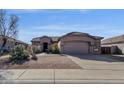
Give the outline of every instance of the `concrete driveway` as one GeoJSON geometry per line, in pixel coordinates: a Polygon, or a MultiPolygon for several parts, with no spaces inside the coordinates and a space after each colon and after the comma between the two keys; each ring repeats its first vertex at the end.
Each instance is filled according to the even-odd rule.
{"type": "MultiPolygon", "coordinates": [[[[124,64],[123,57],[121,58],[111,56],[107,55],[72,55],[74,56],[67,55],[63,55],[68,58],[76,64],[82,68],[78,69],[54,69],[56,68],[50,69],[7,69],[5,70],[1,69],[0,72],[0,83],[41,83],[39,84],[44,83],[54,84],[59,83],[68,83],[66,84],[72,83],[70,84],[77,83],[98,83],[124,83],[124,64]]],[[[56,56],[57,58],[57,55],[56,56]]]]}
{"type": "Polygon", "coordinates": [[[73,55],[69,56],[71,55],[65,55],[72,60],[72,61],[76,63],[81,67],[86,70],[124,70],[124,56],[114,55],[115,56],[111,55],[73,55]]]}

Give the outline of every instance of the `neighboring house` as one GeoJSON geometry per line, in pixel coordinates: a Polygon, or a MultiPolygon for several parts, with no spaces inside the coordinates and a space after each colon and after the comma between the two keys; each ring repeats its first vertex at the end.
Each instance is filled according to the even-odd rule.
{"type": "Polygon", "coordinates": [[[61,37],[54,37],[44,36],[36,38],[33,38],[32,41],[32,45],[35,45],[40,47],[43,53],[44,52],[45,52],[47,48],[49,50],[52,44],[54,43],[58,43],[58,46],[60,53],[69,54],[100,54],[101,52],[101,39],[103,39],[103,37],[93,36],[86,33],[78,32],[72,32],[70,33],[69,33],[61,37]]]}
{"type": "Polygon", "coordinates": [[[124,54],[124,35],[119,35],[121,36],[118,36],[106,39],[102,41],[102,53],[105,54],[124,54]]]}
{"type": "MultiPolygon", "coordinates": [[[[9,38],[7,41],[7,42],[4,48],[2,49],[8,51],[9,51],[13,48],[15,47],[13,46],[20,44],[25,46],[26,48],[28,45],[28,44],[23,42],[19,40],[17,40],[13,38],[9,38]]],[[[0,36],[0,50],[2,48],[3,40],[2,41],[2,36],[0,36]]]]}

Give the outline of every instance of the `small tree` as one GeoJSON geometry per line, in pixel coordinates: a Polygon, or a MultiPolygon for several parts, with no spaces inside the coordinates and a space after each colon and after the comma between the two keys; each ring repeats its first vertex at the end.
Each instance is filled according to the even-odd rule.
{"type": "Polygon", "coordinates": [[[31,59],[36,60],[38,59],[35,53],[37,51],[34,51],[35,49],[34,50],[32,49],[37,47],[31,46],[29,48],[28,46],[28,51],[31,55],[32,56],[31,59]]]}
{"type": "Polygon", "coordinates": [[[59,50],[58,45],[59,44],[55,43],[51,46],[51,52],[54,54],[59,54],[60,53],[59,50]]]}
{"type": "Polygon", "coordinates": [[[23,45],[16,45],[18,46],[14,46],[16,47],[12,49],[10,53],[11,57],[12,60],[17,61],[26,60],[30,57],[29,52],[25,49],[23,45]]]}
{"type": "Polygon", "coordinates": [[[37,53],[35,54],[41,53],[41,48],[42,47],[38,46],[33,45],[32,47],[33,53],[37,53]]]}
{"type": "Polygon", "coordinates": [[[6,15],[6,11],[4,10],[0,10],[0,35],[1,37],[3,42],[1,47],[0,50],[1,53],[3,49],[4,51],[4,47],[5,47],[7,42],[9,38],[16,38],[17,36],[18,31],[17,26],[18,26],[17,23],[19,19],[16,15],[11,15],[9,20],[7,22],[6,15]]]}

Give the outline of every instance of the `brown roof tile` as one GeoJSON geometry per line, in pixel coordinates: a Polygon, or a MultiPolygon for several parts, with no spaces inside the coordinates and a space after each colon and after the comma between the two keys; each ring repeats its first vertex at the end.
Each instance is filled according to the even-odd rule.
{"type": "Polygon", "coordinates": [[[118,36],[106,39],[101,42],[103,44],[111,44],[120,43],[124,43],[124,35],[119,35],[121,36],[118,36]]]}

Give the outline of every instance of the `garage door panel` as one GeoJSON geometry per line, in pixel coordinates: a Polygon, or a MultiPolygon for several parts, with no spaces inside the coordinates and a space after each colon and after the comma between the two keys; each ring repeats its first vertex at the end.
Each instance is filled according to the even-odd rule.
{"type": "Polygon", "coordinates": [[[89,46],[87,42],[68,42],[64,44],[64,53],[71,54],[88,54],[89,46]]]}

